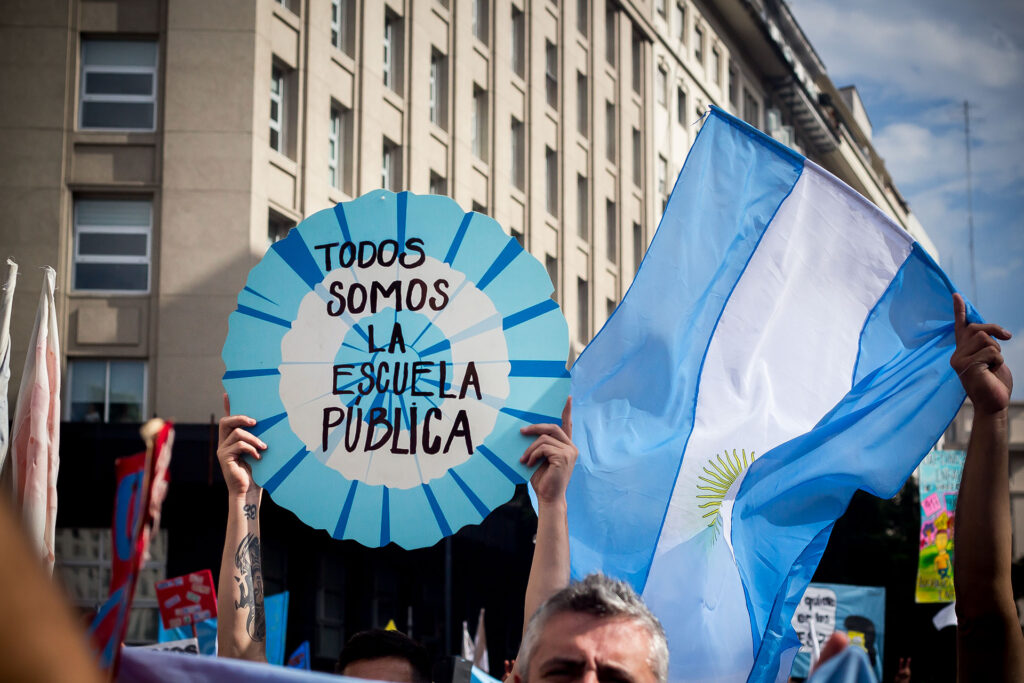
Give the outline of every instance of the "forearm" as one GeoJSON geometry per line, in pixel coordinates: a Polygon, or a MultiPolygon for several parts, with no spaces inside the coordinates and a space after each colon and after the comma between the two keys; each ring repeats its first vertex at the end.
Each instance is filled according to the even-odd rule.
{"type": "Polygon", "coordinates": [[[558,502],[538,503],[538,524],[533,558],[526,593],[524,609],[524,631],[529,620],[536,611],[549,597],[569,584],[570,576],[570,556],[566,504],[564,496],[558,502]]]}
{"type": "Polygon", "coordinates": [[[1010,576],[1012,552],[1012,535],[1009,499],[1007,413],[1006,409],[993,414],[976,412],[960,487],[956,510],[954,556],[954,575],[958,624],[958,678],[963,681],[984,680],[990,681],[1019,680],[1024,673],[1024,645],[1014,603],[1010,576]]]}
{"type": "Polygon", "coordinates": [[[243,497],[229,496],[228,520],[218,584],[218,652],[220,656],[265,662],[265,625],[263,596],[262,557],[259,526],[259,506],[262,489],[253,488],[243,497]]]}

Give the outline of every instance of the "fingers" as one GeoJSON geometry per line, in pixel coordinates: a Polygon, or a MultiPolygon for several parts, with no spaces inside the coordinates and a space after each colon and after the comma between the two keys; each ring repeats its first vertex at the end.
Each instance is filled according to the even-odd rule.
{"type": "Polygon", "coordinates": [[[230,405],[230,399],[226,391],[223,395],[223,399],[224,411],[225,416],[229,416],[231,414],[230,405]]]}
{"type": "Polygon", "coordinates": [[[572,435],[572,398],[570,395],[567,399],[561,415],[562,429],[571,441],[572,435]]]}
{"type": "Polygon", "coordinates": [[[835,631],[828,639],[822,648],[820,657],[815,667],[816,668],[820,666],[830,659],[837,655],[849,646],[849,639],[847,635],[840,631],[835,631]]]}
{"type": "Polygon", "coordinates": [[[241,415],[227,415],[219,421],[219,440],[222,444],[226,440],[232,431],[238,428],[249,428],[256,425],[257,421],[247,416],[241,415]]]}
{"type": "Polygon", "coordinates": [[[562,428],[557,425],[551,424],[534,424],[521,428],[520,432],[525,435],[549,435],[556,439],[565,443],[572,443],[571,439],[562,428]]]}
{"type": "Polygon", "coordinates": [[[566,466],[574,459],[574,455],[567,444],[552,439],[546,436],[542,436],[530,446],[519,461],[528,467],[532,467],[545,459],[549,461],[560,458],[566,466]],[[546,439],[546,441],[541,441],[541,439],[546,439]]]}
{"type": "MultiPolygon", "coordinates": [[[[254,456],[259,460],[259,451],[265,450],[267,446],[264,442],[254,435],[239,426],[230,431],[222,441],[218,449],[218,456],[229,457],[241,453],[254,456]]],[[[223,418],[222,423],[235,419],[250,420],[241,415],[229,418],[223,418]]]]}
{"type": "Polygon", "coordinates": [[[954,318],[955,334],[958,340],[963,329],[966,325],[966,305],[962,296],[958,293],[953,293],[954,318]]]}

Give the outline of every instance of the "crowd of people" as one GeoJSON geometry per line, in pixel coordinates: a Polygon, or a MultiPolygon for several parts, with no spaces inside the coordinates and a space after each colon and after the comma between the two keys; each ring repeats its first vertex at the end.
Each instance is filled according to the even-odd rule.
{"type": "MultiPolygon", "coordinates": [[[[515,682],[605,680],[665,683],[668,675],[669,651],[662,625],[627,584],[602,575],[591,575],[578,582],[570,582],[569,541],[565,494],[578,453],[572,441],[571,397],[563,412],[561,425],[541,424],[524,428],[522,433],[535,437],[520,461],[536,470],[530,479],[537,496],[538,525],[535,548],[524,603],[525,628],[518,657],[506,667],[506,678],[515,682]]],[[[963,298],[953,295],[956,347],[950,361],[974,407],[973,424],[959,493],[954,564],[958,634],[958,679],[962,681],[1024,681],[1024,644],[1010,582],[1012,560],[1009,491],[1008,409],[1013,377],[1004,362],[998,341],[1009,339],[1009,333],[997,324],[968,323],[963,298]]],[[[257,423],[248,416],[232,415],[225,396],[225,417],[221,420],[218,456],[228,488],[229,512],[219,583],[219,655],[265,662],[265,641],[259,513],[262,491],[253,480],[246,458],[259,459],[267,445],[246,429],[257,423]]],[[[351,677],[419,683],[431,680],[431,665],[425,649],[401,633],[367,630],[351,637],[340,655],[335,672],[351,677]]],[[[811,680],[850,648],[846,637],[837,632],[824,646],[811,680]]],[[[896,672],[901,683],[909,679],[909,661],[896,672]]]]}

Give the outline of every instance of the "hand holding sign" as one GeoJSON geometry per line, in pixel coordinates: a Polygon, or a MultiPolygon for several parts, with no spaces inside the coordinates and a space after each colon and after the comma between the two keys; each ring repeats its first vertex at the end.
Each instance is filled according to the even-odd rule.
{"type": "Polygon", "coordinates": [[[565,448],[567,434],[547,433],[543,451],[519,461],[530,440],[518,430],[526,424],[554,424],[568,392],[566,324],[550,294],[552,287],[544,268],[488,216],[463,212],[451,199],[377,191],[309,217],[273,247],[251,273],[231,319],[223,356],[227,367],[223,382],[237,411],[256,418],[256,423],[225,424],[235,436],[224,456],[250,455],[253,479],[308,524],[373,547],[393,541],[409,549],[429,545],[466,524],[476,523],[508,498],[541,456],[549,457],[544,471],[558,474],[569,457],[553,458],[547,448],[565,448]]]}

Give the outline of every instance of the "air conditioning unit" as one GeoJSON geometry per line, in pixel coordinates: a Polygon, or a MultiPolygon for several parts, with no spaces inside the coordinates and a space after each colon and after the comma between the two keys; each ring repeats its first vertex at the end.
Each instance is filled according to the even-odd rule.
{"type": "Polygon", "coordinates": [[[766,110],[766,117],[767,129],[770,135],[775,136],[776,131],[782,126],[782,121],[781,112],[775,108],[770,108],[766,110]]]}

